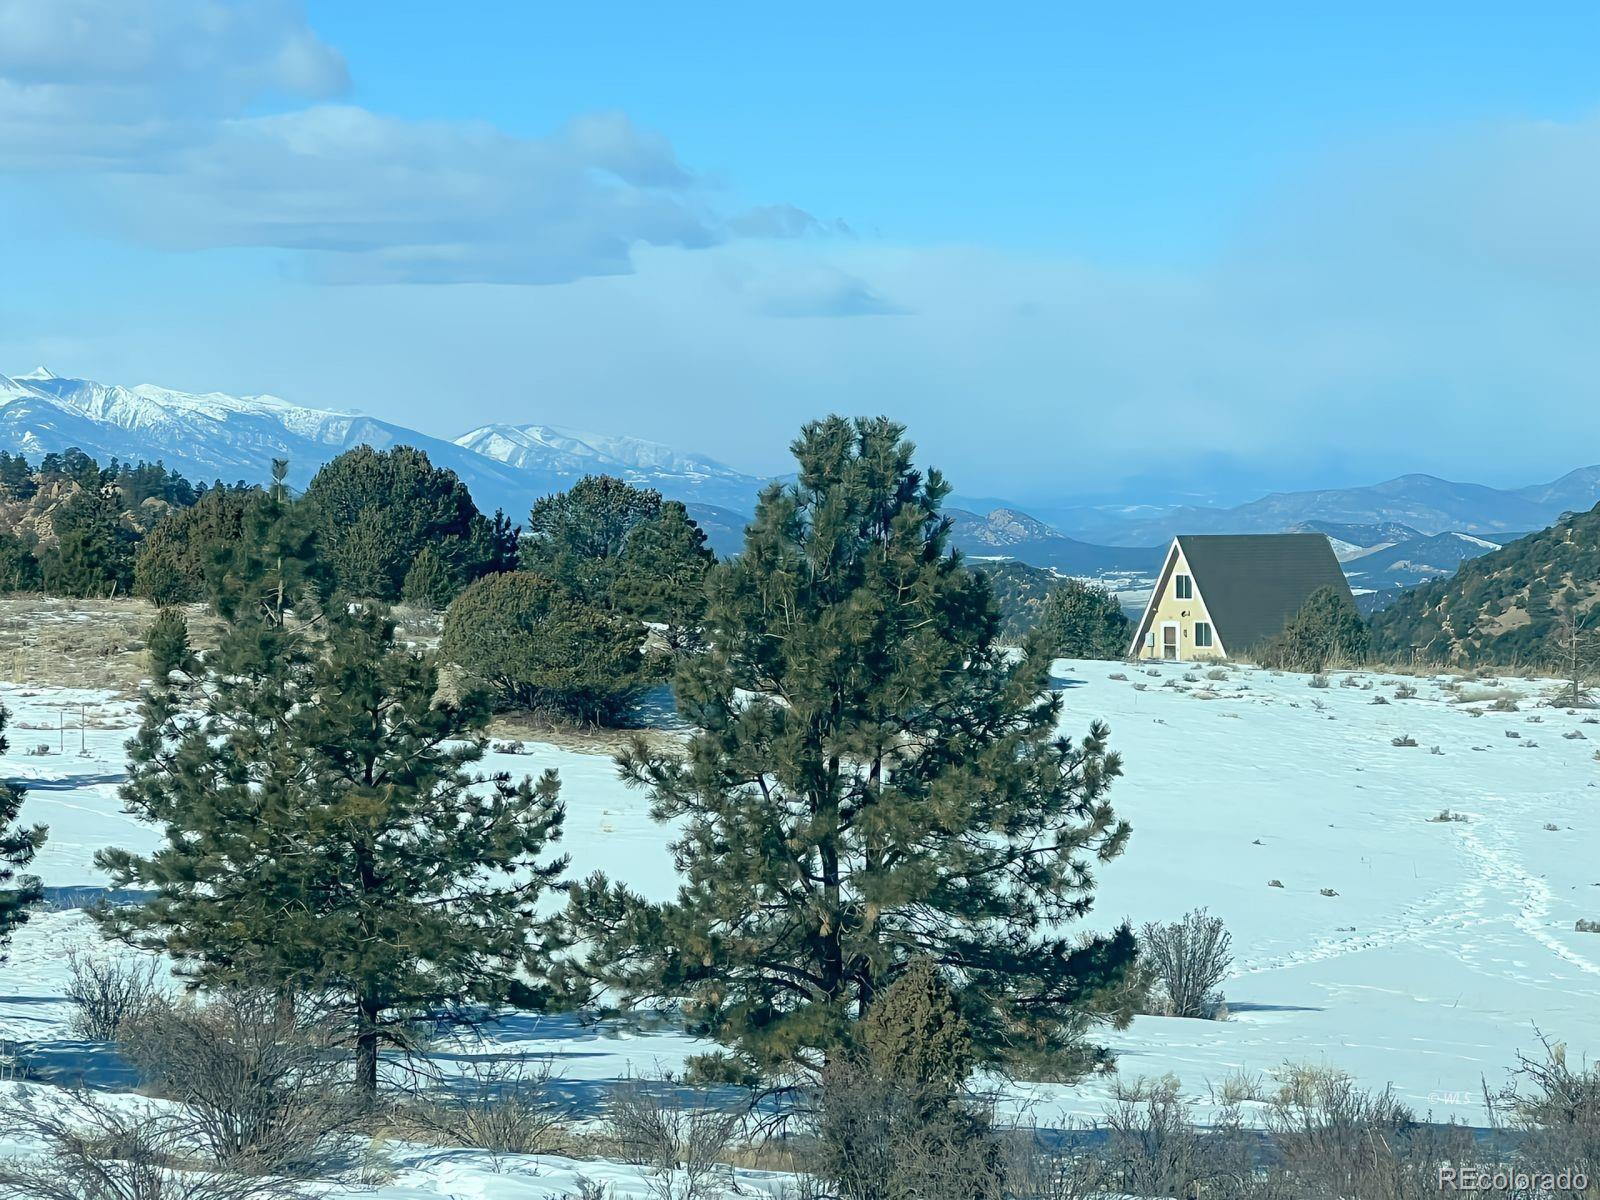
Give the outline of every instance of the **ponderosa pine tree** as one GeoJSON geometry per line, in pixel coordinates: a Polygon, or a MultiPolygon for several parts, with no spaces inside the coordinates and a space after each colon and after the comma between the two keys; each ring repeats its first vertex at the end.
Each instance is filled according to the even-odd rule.
{"type": "Polygon", "coordinates": [[[588,603],[610,607],[612,588],[626,544],[640,525],[658,516],[664,503],[659,491],[638,488],[608,475],[586,476],[567,491],[542,497],[532,505],[521,547],[522,568],[551,579],[588,603]]]}
{"type": "Polygon", "coordinates": [[[14,532],[0,530],[0,592],[33,591],[41,586],[42,578],[39,564],[29,540],[14,532]]]}
{"type": "MultiPolygon", "coordinates": [[[[333,585],[320,545],[317,526],[308,504],[293,497],[287,484],[288,460],[275,459],[271,465],[272,481],[261,498],[245,506],[237,537],[215,546],[203,568],[207,598],[221,617],[235,624],[254,622],[283,640],[286,653],[296,644],[288,625],[293,614],[303,624],[314,625],[333,585]]],[[[275,647],[264,645],[260,649],[261,666],[268,666],[275,647]]]]}
{"type": "Polygon", "coordinates": [[[569,918],[594,948],[579,967],[628,1002],[682,998],[692,1024],[734,1052],[698,1063],[701,1074],[766,1075],[819,1067],[851,1043],[856,1022],[913,961],[924,960],[948,979],[980,1061],[1068,1075],[1098,1060],[1084,1033],[1112,1010],[1111,996],[1136,957],[1132,931],[1074,935],[1092,903],[1093,865],[1116,857],[1130,833],[1105,796],[1121,767],[1098,721],[1076,745],[1055,732],[1062,701],[1048,688],[1048,652],[1036,642],[1018,657],[997,645],[999,619],[987,584],[948,549],[943,478],[917,472],[902,427],[884,418],[852,422],[836,417],[807,425],[794,445],[799,482],[764,492],[740,555],[712,570],[704,651],[680,662],[678,701],[698,729],[681,756],[637,744],[619,760],[624,780],[649,792],[656,819],[682,823],[673,850],[682,876],[676,900],[659,906],[598,875],[571,890],[569,918]]]}
{"type": "Polygon", "coordinates": [[[187,603],[205,599],[207,566],[220,554],[229,553],[243,535],[249,509],[263,500],[261,489],[218,486],[207,490],[191,507],[175,509],[162,518],[140,544],[135,555],[132,586],[134,594],[160,605],[187,603]]]}
{"type": "Polygon", "coordinates": [[[1050,652],[1062,657],[1086,659],[1118,659],[1126,657],[1131,634],[1130,623],[1114,593],[1105,586],[1069,577],[1054,585],[1043,603],[1037,627],[1050,652]]]}
{"type": "Polygon", "coordinates": [[[451,470],[434,466],[423,451],[405,445],[382,451],[363,445],[343,453],[320,469],[304,495],[317,521],[323,549],[336,583],[346,594],[390,601],[400,599],[407,574],[423,547],[430,547],[449,569],[456,589],[487,572],[504,569],[503,514],[492,522],[479,513],[466,487],[451,470]]]}
{"type": "Polygon", "coordinates": [[[436,611],[446,608],[459,589],[455,576],[443,559],[430,547],[424,546],[417,555],[406,575],[402,589],[402,599],[409,604],[436,611]]]}
{"type": "Polygon", "coordinates": [[[702,531],[679,502],[666,501],[657,515],[636,527],[626,545],[612,588],[617,611],[657,625],[670,650],[677,652],[699,646],[706,602],[706,578],[716,560],[702,531]]]}
{"type": "Polygon", "coordinates": [[[534,503],[521,547],[522,568],[555,581],[582,603],[634,620],[660,624],[672,649],[686,648],[696,640],[704,606],[704,580],[714,558],[701,531],[680,502],[664,500],[656,490],[637,488],[611,476],[587,476],[566,492],[543,497],[534,503]]]}
{"type": "Polygon", "coordinates": [[[154,682],[145,695],[123,795],[127,809],[165,831],[165,845],[149,856],[107,848],[96,859],[115,881],[154,892],[149,900],[96,914],[104,932],[133,944],[166,952],[199,984],[271,986],[287,999],[309,994],[335,999],[349,1012],[360,1086],[376,1090],[379,1045],[402,1039],[409,1022],[474,1003],[536,1003],[540,997],[518,968],[551,930],[535,905],[565,865],[537,858],[559,834],[562,815],[554,773],[537,780],[478,774],[489,708],[480,700],[440,701],[435,659],[402,646],[385,611],[367,605],[318,607],[316,571],[301,558],[315,539],[287,492],[279,481],[249,522],[239,551],[213,571],[219,610],[228,621],[217,649],[199,659],[170,624],[151,639],[154,682]]]}
{"type": "Polygon", "coordinates": [[[1366,660],[1370,650],[1370,634],[1365,622],[1347,596],[1331,587],[1322,587],[1313,591],[1282,631],[1249,651],[1260,665],[1291,671],[1320,672],[1331,664],[1357,665],[1366,660]]]}
{"type": "Polygon", "coordinates": [[[131,586],[135,533],[121,522],[120,502],[113,488],[81,489],[54,514],[51,525],[59,541],[40,558],[43,586],[50,594],[73,597],[104,597],[127,594],[131,586]]]}
{"type": "MultiPolygon", "coordinates": [[[[28,876],[18,877],[17,872],[29,864],[45,841],[47,831],[43,826],[23,827],[16,821],[25,793],[21,787],[11,782],[0,782],[0,962],[4,961],[4,951],[12,933],[28,919],[30,908],[42,898],[38,879],[28,876]]],[[[0,755],[9,747],[4,731],[11,714],[0,705],[0,755]]]]}

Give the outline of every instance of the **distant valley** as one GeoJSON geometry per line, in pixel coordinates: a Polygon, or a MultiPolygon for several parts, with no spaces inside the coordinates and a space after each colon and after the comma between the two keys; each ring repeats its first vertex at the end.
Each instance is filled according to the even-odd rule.
{"type": "MultiPolygon", "coordinates": [[[[301,406],[276,397],[184,392],[151,385],[129,387],[61,377],[42,369],[14,377],[0,376],[0,448],[37,457],[76,446],[100,460],[159,460],[197,480],[265,480],[273,458],[289,458],[292,481],[302,485],[327,461],[354,445],[414,445],[462,478],[483,510],[502,509],[519,521],[536,497],[568,487],[586,474],[609,473],[684,502],[719,554],[736,550],[759,491],[770,482],[699,454],[628,436],[590,433],[536,422],[488,424],[448,441],[373,416],[301,406]]],[[[1548,483],[1507,490],[1413,473],[1370,486],[1277,493],[1235,507],[1169,506],[1042,507],[1048,521],[1004,499],[952,500],[952,543],[973,559],[1009,559],[1058,572],[1114,580],[1122,591],[1147,585],[1172,534],[1313,531],[1328,535],[1357,592],[1384,596],[1453,573],[1457,566],[1530,531],[1546,528],[1567,511],[1586,511],[1600,501],[1600,466],[1580,468],[1548,483]]]]}

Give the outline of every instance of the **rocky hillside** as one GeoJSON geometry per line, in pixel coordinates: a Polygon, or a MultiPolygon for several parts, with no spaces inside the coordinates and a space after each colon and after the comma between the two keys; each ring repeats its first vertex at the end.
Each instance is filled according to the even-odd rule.
{"type": "Polygon", "coordinates": [[[1073,575],[1099,575],[1110,572],[1154,573],[1159,567],[1165,547],[1114,547],[1095,545],[1064,536],[1050,526],[1025,513],[1010,508],[997,508],[983,515],[956,508],[945,510],[952,523],[951,543],[973,559],[1004,558],[1073,575]]]}
{"type": "Polygon", "coordinates": [[[1589,511],[1565,516],[1552,527],[1511,542],[1497,550],[1464,562],[1452,577],[1423,584],[1372,617],[1374,648],[1384,657],[1419,657],[1443,661],[1495,663],[1536,662],[1548,657],[1550,633],[1557,607],[1574,603],[1587,612],[1600,605],[1600,505],[1589,511]]]}

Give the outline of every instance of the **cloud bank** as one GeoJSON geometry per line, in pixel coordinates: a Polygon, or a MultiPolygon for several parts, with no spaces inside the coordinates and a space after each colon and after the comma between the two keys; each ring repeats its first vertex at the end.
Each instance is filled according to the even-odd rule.
{"type": "Polygon", "coordinates": [[[167,249],[256,248],[301,252],[317,278],[332,282],[551,284],[630,271],[636,246],[704,248],[732,236],[793,237],[824,231],[817,218],[786,204],[723,217],[706,183],[679,161],[667,139],[615,113],[586,114],[545,138],[516,137],[483,123],[405,121],[333,101],[349,84],[343,58],[310,30],[296,6],[271,0],[235,5],[212,0],[0,0],[0,172],[53,181],[94,226],[167,249]],[[260,112],[262,102],[275,102],[283,111],[260,112]]]}

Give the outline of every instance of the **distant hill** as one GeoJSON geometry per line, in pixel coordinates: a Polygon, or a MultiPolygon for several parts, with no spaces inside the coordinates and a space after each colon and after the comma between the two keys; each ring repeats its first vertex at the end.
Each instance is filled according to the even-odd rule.
{"type": "Polygon", "coordinates": [[[1417,529],[1397,522],[1382,522],[1374,524],[1348,524],[1318,520],[1300,522],[1283,532],[1319,532],[1328,537],[1337,557],[1342,560],[1370,553],[1378,549],[1424,537],[1417,529]]]}
{"type": "Polygon", "coordinates": [[[984,515],[957,508],[944,510],[952,522],[952,544],[973,559],[996,557],[1011,558],[1032,566],[1053,569],[1064,574],[1093,576],[1111,573],[1152,574],[1158,569],[1165,547],[1117,547],[1096,545],[1065,536],[1043,522],[1012,508],[997,508],[984,515]]]}
{"type": "Polygon", "coordinates": [[[1546,655],[1555,602],[1575,602],[1589,607],[1600,602],[1600,504],[1589,511],[1566,516],[1550,528],[1511,541],[1500,548],[1462,563],[1455,575],[1422,585],[1399,597],[1372,617],[1373,642],[1379,653],[1390,656],[1418,655],[1436,660],[1496,663],[1537,661],[1546,655]]]}
{"type": "Polygon", "coordinates": [[[1357,526],[1400,524],[1424,535],[1458,531],[1494,539],[1518,531],[1547,527],[1565,511],[1590,509],[1600,500],[1600,466],[1576,469],[1553,481],[1512,490],[1455,482],[1424,474],[1408,474],[1372,486],[1276,493],[1233,507],[1178,506],[1155,515],[1124,517],[1104,512],[1081,510],[1076,524],[1064,514],[1057,519],[1060,531],[1106,545],[1149,545],[1164,542],[1176,533],[1251,533],[1283,531],[1311,524],[1357,526]]]}
{"type": "Polygon", "coordinates": [[[1343,558],[1343,568],[1353,588],[1376,589],[1413,586],[1453,574],[1462,562],[1499,550],[1508,538],[1496,540],[1458,532],[1450,532],[1429,536],[1422,535],[1343,558]]]}
{"type": "Polygon", "coordinates": [[[989,579],[1001,620],[1001,638],[1010,644],[1019,644],[1027,633],[1037,624],[1046,596],[1062,579],[1055,572],[1011,560],[973,562],[973,567],[989,579]]]}

